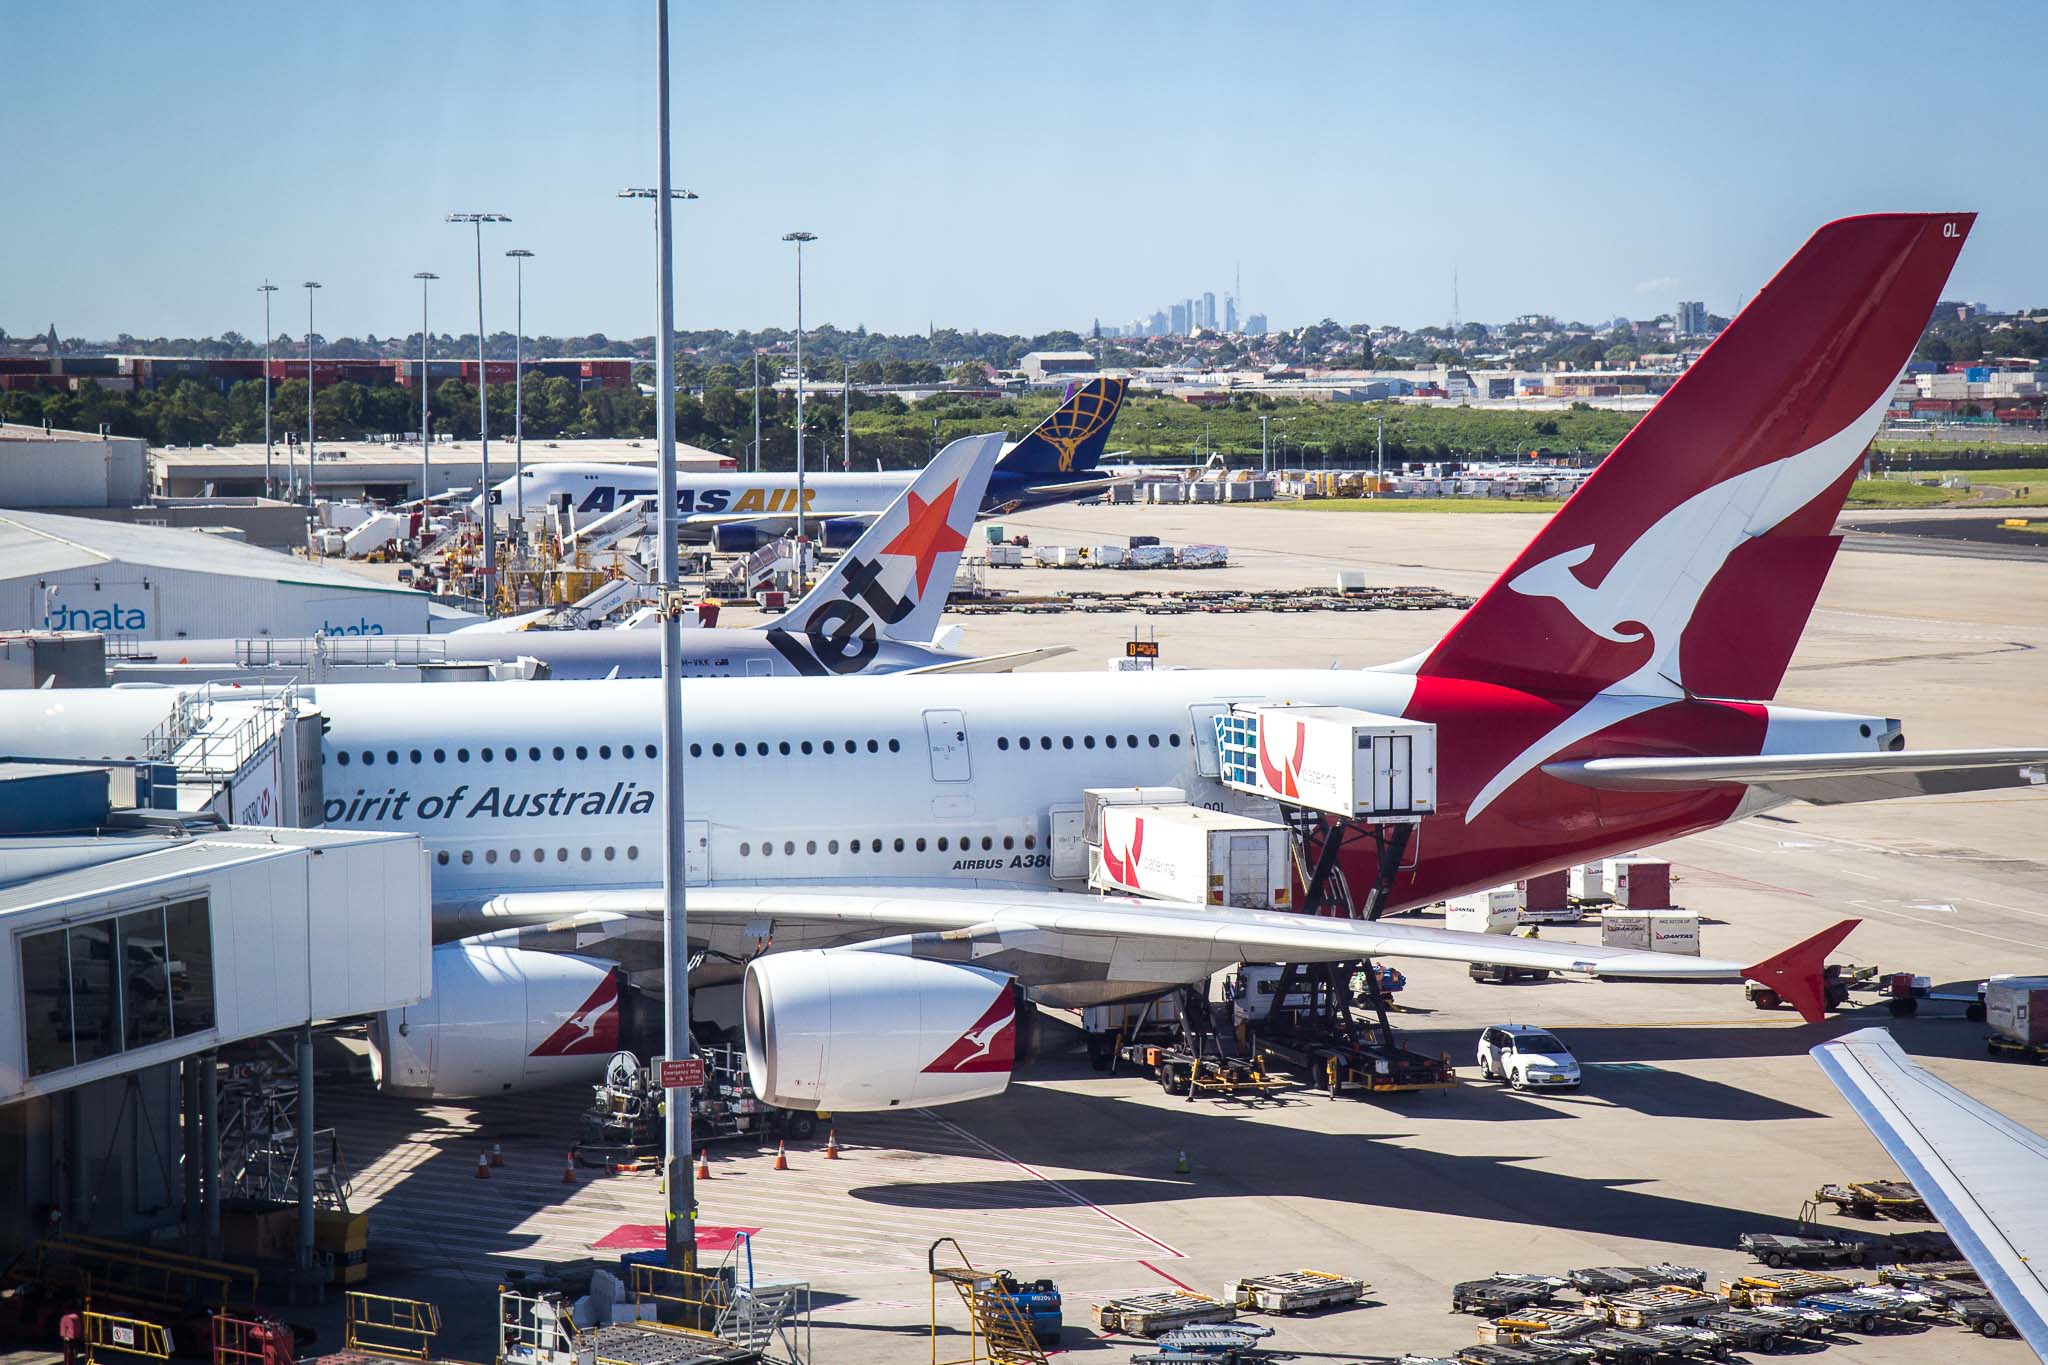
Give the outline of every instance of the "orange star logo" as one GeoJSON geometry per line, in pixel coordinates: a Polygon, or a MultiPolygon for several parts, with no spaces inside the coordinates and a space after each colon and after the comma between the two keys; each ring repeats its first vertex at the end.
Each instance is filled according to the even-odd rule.
{"type": "Polygon", "coordinates": [[[879,553],[916,559],[916,592],[922,594],[934,562],[941,553],[965,549],[966,537],[949,525],[950,512],[957,487],[957,482],[928,503],[913,490],[908,496],[909,518],[906,526],[879,553]]]}

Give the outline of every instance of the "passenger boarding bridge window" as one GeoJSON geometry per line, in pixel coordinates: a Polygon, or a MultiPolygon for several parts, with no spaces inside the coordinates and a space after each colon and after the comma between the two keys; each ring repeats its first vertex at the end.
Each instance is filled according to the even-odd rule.
{"type": "Polygon", "coordinates": [[[208,905],[204,898],[145,908],[81,924],[21,936],[18,945],[26,1017],[24,1025],[28,1074],[33,1076],[210,1030],[215,1024],[213,956],[208,905]]]}

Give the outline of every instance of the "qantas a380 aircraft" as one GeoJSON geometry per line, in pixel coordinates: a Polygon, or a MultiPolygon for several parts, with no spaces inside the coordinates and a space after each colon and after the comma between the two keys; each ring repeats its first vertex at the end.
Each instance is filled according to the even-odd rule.
{"type": "MultiPolygon", "coordinates": [[[[971,1100],[1007,1084],[1026,1001],[1070,1006],[1153,995],[1237,963],[1408,957],[1535,966],[1604,980],[1765,981],[1812,1018],[1821,1011],[1821,962],[1853,920],[1755,965],[1445,930],[1056,891],[1049,843],[1054,813],[1077,809],[1084,788],[1165,785],[1225,808],[1213,719],[1235,703],[1341,706],[1436,726],[1436,801],[1388,883],[1382,909],[1397,910],[1718,825],[1790,799],[1832,802],[2039,783],[2048,750],[1907,751],[1898,721],[1774,705],[1773,697],[1838,544],[1833,521],[1970,226],[1970,215],[1881,215],[1826,225],[1759,294],[1437,646],[1419,658],[1365,671],[1239,670],[691,682],[685,687],[690,932],[712,963],[742,964],[749,1061],[761,1097],[783,1107],[857,1110],[971,1100]]],[[[431,849],[438,935],[433,996],[375,1030],[383,1084],[406,1093],[464,1097],[590,1077],[632,1026],[623,1018],[660,980],[658,689],[649,683],[433,685],[398,701],[390,687],[319,688],[328,824],[419,831],[431,849]]],[[[13,751],[129,756],[173,704],[165,693],[41,693],[0,700],[13,751]]],[[[1373,885],[1378,858],[1362,841],[1349,880],[1373,885]]],[[[1261,755],[1285,779],[1294,754],[1261,755]]]]}
{"type": "MultiPolygon", "coordinates": [[[[1018,441],[1003,447],[976,514],[1004,514],[1092,496],[1132,477],[1104,474],[1098,466],[1127,387],[1124,379],[1101,378],[1076,386],[1058,408],[1018,441]]],[[[798,492],[795,473],[677,473],[678,512],[684,539],[708,543],[725,552],[747,552],[795,529],[798,492]]],[[[658,471],[652,467],[559,462],[533,465],[491,490],[499,519],[509,516],[521,497],[519,478],[524,480],[523,504],[530,516],[539,515],[551,500],[566,501],[574,525],[582,526],[656,492],[658,471]]],[[[842,473],[820,470],[805,479],[804,512],[828,548],[847,546],[908,484],[913,476],[904,472],[842,473]]],[[[472,500],[472,512],[481,517],[482,498],[472,500]]]]}

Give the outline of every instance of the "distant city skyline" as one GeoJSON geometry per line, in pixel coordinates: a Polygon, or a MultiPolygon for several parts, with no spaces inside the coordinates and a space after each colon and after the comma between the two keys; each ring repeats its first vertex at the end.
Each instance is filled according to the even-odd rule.
{"type": "MultiPolygon", "coordinates": [[[[1045,0],[1026,25],[940,0],[802,9],[785,21],[733,0],[701,0],[674,16],[676,182],[704,196],[677,214],[678,325],[751,329],[794,321],[793,267],[782,233],[817,232],[805,262],[808,318],[901,335],[936,326],[1039,335],[1098,315],[1122,323],[1210,291],[1287,329],[1324,318],[1415,326],[1533,312],[1591,321],[1697,299],[1726,316],[1828,218],[1887,209],[1976,209],[1981,215],[1950,292],[2014,307],[2048,303],[2047,179],[2025,173],[2026,130],[2048,128],[2048,85],[2037,79],[2048,9],[1994,0],[1949,23],[1904,2],[1606,8],[1561,26],[1547,11],[1504,8],[1479,17],[1308,1],[1279,8],[1045,0]],[[1109,117],[1104,90],[1169,88],[1219,53],[1261,78],[1255,119],[1219,95],[1109,117]],[[1653,80],[1678,55],[1703,77],[1686,97],[1653,80]]],[[[525,248],[527,332],[643,335],[653,330],[646,206],[614,197],[651,174],[651,68],[645,6],[607,3],[576,10],[459,0],[423,7],[362,0],[341,25],[322,9],[195,0],[176,7],[15,4],[7,8],[13,50],[36,54],[11,72],[3,258],[35,265],[0,278],[0,325],[12,333],[195,335],[260,331],[259,283],[321,279],[320,328],[336,335],[401,334],[419,325],[418,271],[437,272],[428,307],[437,332],[476,308],[469,261],[449,211],[508,213],[486,265],[486,326],[510,325],[512,273],[502,251],[525,248]]]]}

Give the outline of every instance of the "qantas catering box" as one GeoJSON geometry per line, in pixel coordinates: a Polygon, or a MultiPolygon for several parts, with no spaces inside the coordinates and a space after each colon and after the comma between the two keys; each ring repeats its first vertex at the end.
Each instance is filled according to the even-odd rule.
{"type": "Polygon", "coordinates": [[[1601,901],[1609,899],[1604,864],[1599,862],[1572,866],[1568,872],[1568,889],[1570,897],[1583,901],[1601,901]]]}
{"type": "Polygon", "coordinates": [[[1671,908],[1670,887],[1670,865],[1666,860],[1638,857],[1609,860],[1608,871],[1610,882],[1609,893],[1615,904],[1626,909],[1640,911],[1671,908]]]}
{"type": "Polygon", "coordinates": [[[1104,806],[1121,805],[1168,806],[1186,803],[1186,794],[1182,788],[1163,786],[1136,786],[1132,787],[1084,789],[1082,793],[1083,807],[1082,837],[1085,844],[1098,845],[1102,842],[1101,813],[1104,806]]]}
{"type": "Polygon", "coordinates": [[[2048,977],[2037,976],[2025,977],[2008,975],[1991,978],[1985,985],[1986,1026],[1993,1037],[2014,1044],[2030,1046],[2048,1045],[2048,977]]]}
{"type": "Polygon", "coordinates": [[[1601,946],[1697,956],[1701,951],[1698,913],[1682,910],[1662,909],[1650,911],[1610,910],[1601,919],[1601,946]]]}
{"type": "Polygon", "coordinates": [[[1100,808],[1101,843],[1091,851],[1090,886],[1102,891],[1237,908],[1283,910],[1291,908],[1294,871],[1287,827],[1247,817],[1183,805],[1110,805],[1100,808]]]}
{"type": "Polygon", "coordinates": [[[1501,934],[1511,933],[1519,922],[1515,887],[1507,886],[1456,896],[1446,902],[1444,928],[1465,932],[1501,934]]]}
{"type": "Polygon", "coordinates": [[[1435,811],[1436,738],[1435,725],[1343,707],[1253,707],[1254,729],[1255,756],[1250,768],[1258,794],[1350,818],[1404,822],[1417,820],[1435,811]]]}

